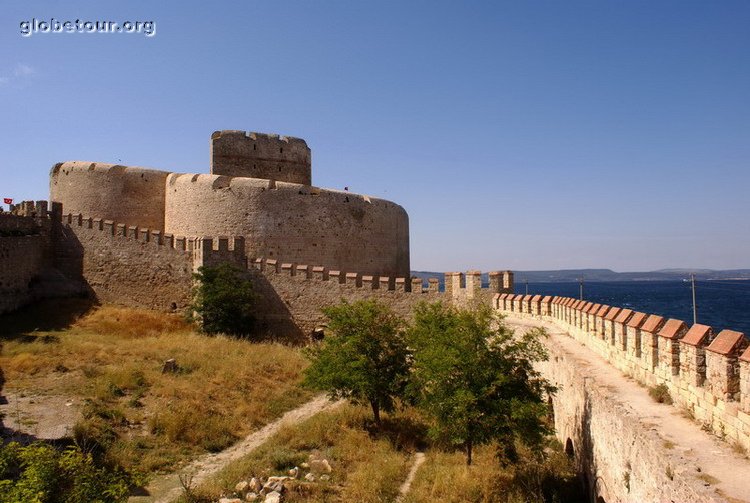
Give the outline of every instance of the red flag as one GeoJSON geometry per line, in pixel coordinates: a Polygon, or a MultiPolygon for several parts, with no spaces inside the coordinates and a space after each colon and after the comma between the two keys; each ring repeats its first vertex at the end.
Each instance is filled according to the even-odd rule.
{"type": "Polygon", "coordinates": [[[11,204],[13,203],[13,199],[11,198],[3,198],[4,204],[11,204]]]}

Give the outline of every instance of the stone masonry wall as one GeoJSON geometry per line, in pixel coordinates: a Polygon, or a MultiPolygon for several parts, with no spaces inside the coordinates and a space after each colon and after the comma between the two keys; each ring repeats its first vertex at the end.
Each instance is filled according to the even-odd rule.
{"type": "Polygon", "coordinates": [[[680,459],[674,459],[669,451],[662,447],[663,441],[657,434],[648,430],[630,410],[611,398],[611,394],[606,385],[598,383],[574,357],[551,340],[547,344],[549,360],[538,365],[542,375],[559,389],[552,398],[556,435],[572,458],[590,493],[606,503],[664,501],[701,503],[718,500],[714,495],[681,476],[680,459]]]}
{"type": "Polygon", "coordinates": [[[311,151],[303,139],[285,136],[233,130],[214,131],[211,137],[211,174],[264,179],[311,185],[311,151]]]}
{"type": "Polygon", "coordinates": [[[15,310],[33,299],[32,283],[42,272],[46,266],[45,255],[45,248],[48,242],[44,236],[38,235],[10,236],[0,236],[0,314],[15,310]]]}
{"type": "Polygon", "coordinates": [[[47,217],[47,204],[26,202],[13,209],[13,213],[0,213],[0,314],[15,310],[37,298],[39,293],[36,287],[51,265],[50,222],[47,217]]]}
{"type": "MultiPolygon", "coordinates": [[[[464,305],[473,301],[487,303],[494,293],[512,291],[512,275],[509,271],[489,273],[492,280],[488,289],[479,287],[479,271],[469,271],[465,277],[478,279],[474,284],[470,278],[467,286],[458,286],[439,293],[437,278],[430,279],[428,288],[423,287],[422,280],[418,278],[362,275],[358,273],[333,270],[320,266],[312,266],[289,263],[280,263],[273,259],[256,259],[251,262],[252,282],[260,296],[258,310],[262,328],[277,334],[293,335],[299,338],[311,335],[314,330],[326,322],[320,308],[346,300],[350,302],[371,298],[378,299],[386,303],[399,315],[408,319],[417,303],[441,301],[464,305]],[[509,282],[510,288],[502,287],[509,282]]],[[[460,279],[463,273],[446,273],[446,281],[449,277],[460,279]]]]}
{"type": "Polygon", "coordinates": [[[161,232],[126,225],[108,220],[86,218],[81,215],[68,215],[64,218],[62,246],[68,261],[80,263],[80,273],[89,289],[99,301],[164,310],[183,309],[188,304],[193,272],[193,258],[189,241],[184,238],[175,238],[171,236],[163,236],[161,232]]]}
{"type": "Polygon", "coordinates": [[[251,178],[234,178],[209,174],[195,175],[174,173],[167,178],[165,232],[191,236],[212,235],[245,236],[248,255],[328,267],[376,275],[409,276],[409,237],[408,216],[402,207],[389,201],[346,192],[321,189],[304,185],[251,178]]]}
{"type": "Polygon", "coordinates": [[[61,203],[68,213],[81,214],[119,222],[137,223],[150,229],[164,230],[164,198],[166,176],[170,173],[144,168],[78,161],[55,164],[50,173],[50,201],[61,203]]]}
{"type": "MultiPolygon", "coordinates": [[[[566,310],[571,311],[571,298],[556,297],[543,301],[542,312],[552,313],[546,316],[564,329],[575,339],[609,361],[613,366],[647,386],[665,385],[677,406],[687,410],[704,428],[729,441],[750,449],[750,344],[742,333],[725,330],[715,336],[710,327],[696,324],[689,329],[682,320],[664,320],[659,316],[634,313],[627,322],[619,321],[629,326],[614,329],[633,336],[625,338],[624,347],[602,338],[596,323],[594,329],[570,323],[566,310]],[[630,348],[631,344],[640,344],[640,348],[630,348]]],[[[524,302],[514,302],[518,295],[502,294],[493,299],[494,306],[501,311],[509,311],[523,316],[540,317],[524,308],[524,302]]],[[[580,303],[578,309],[592,309],[580,303]]],[[[605,312],[602,307],[597,314],[605,312]]]]}

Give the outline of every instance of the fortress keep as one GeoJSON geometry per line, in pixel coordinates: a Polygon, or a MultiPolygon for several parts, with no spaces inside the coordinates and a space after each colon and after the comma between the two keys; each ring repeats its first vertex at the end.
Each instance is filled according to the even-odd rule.
{"type": "Polygon", "coordinates": [[[375,275],[408,277],[410,269],[408,215],[402,207],[392,202],[350,192],[319,188],[311,185],[311,153],[305,141],[299,138],[240,131],[216,131],[211,136],[211,174],[181,174],[135,167],[78,161],[59,163],[52,168],[50,175],[51,202],[62,203],[66,213],[81,214],[143,227],[166,234],[190,236],[243,236],[248,257],[280,258],[290,262],[321,265],[329,268],[375,275]]]}

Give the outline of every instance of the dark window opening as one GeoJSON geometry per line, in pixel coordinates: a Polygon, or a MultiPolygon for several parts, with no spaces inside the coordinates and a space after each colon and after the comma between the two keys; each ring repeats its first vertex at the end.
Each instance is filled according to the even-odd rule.
{"type": "Polygon", "coordinates": [[[566,441],[565,448],[565,452],[569,459],[574,459],[575,457],[575,452],[573,444],[571,439],[569,437],[566,441]]]}

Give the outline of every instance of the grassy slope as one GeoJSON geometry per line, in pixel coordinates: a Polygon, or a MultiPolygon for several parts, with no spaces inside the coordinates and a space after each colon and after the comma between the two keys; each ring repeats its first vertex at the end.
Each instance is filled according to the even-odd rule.
{"type": "MultiPolygon", "coordinates": [[[[278,344],[252,343],[225,337],[209,337],[197,333],[179,317],[148,311],[105,306],[89,312],[71,324],[72,317],[54,311],[54,307],[45,305],[0,319],[3,328],[0,367],[4,371],[5,389],[42,394],[76,396],[85,401],[84,420],[76,426],[76,435],[90,448],[103,447],[109,460],[145,472],[170,469],[202,452],[219,450],[308,399],[312,394],[299,388],[299,376],[306,363],[298,350],[278,344]],[[179,370],[176,374],[161,374],[163,362],[170,358],[177,359],[179,370]]],[[[64,301],[56,307],[67,312],[84,310],[68,301],[64,301]]]]}
{"type": "Polygon", "coordinates": [[[372,426],[371,415],[368,408],[345,405],[333,411],[321,413],[295,426],[286,427],[260,448],[227,468],[211,481],[198,489],[198,501],[205,502],[215,501],[220,494],[230,494],[239,480],[249,480],[252,476],[263,477],[287,474],[288,470],[307,461],[310,454],[327,459],[333,468],[329,480],[310,483],[300,480],[293,484],[286,496],[287,502],[378,502],[393,501],[410,468],[411,455],[416,448],[416,444],[424,435],[424,430],[416,425],[411,418],[384,416],[383,430],[378,431],[372,426]]]}
{"type": "Polygon", "coordinates": [[[285,428],[262,447],[227,468],[210,482],[197,490],[193,501],[203,503],[214,501],[221,495],[231,496],[237,482],[255,477],[286,475],[290,468],[302,465],[311,453],[328,460],[333,468],[330,481],[306,482],[302,480],[289,484],[288,502],[385,502],[394,500],[411,467],[414,452],[420,450],[426,453],[425,463],[419,469],[404,503],[418,503],[438,501],[455,502],[503,502],[510,503],[555,501],[572,503],[585,501],[572,465],[556,442],[551,441],[545,460],[537,460],[526,450],[521,448],[521,460],[516,466],[503,468],[499,465],[495,447],[491,445],[477,447],[472,467],[465,466],[465,453],[444,448],[429,441],[423,419],[416,410],[410,408],[393,415],[385,415],[382,430],[375,429],[368,408],[346,405],[337,410],[320,414],[298,425],[285,428]]]}

